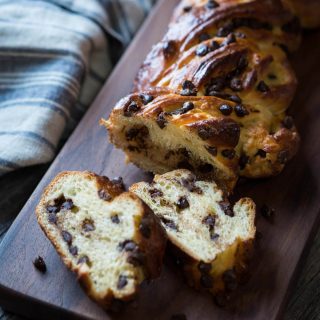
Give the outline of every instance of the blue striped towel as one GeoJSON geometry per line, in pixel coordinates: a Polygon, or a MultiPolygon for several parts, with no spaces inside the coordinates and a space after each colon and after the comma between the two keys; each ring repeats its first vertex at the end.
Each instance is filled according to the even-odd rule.
{"type": "Polygon", "coordinates": [[[104,82],[112,67],[112,61],[117,57],[109,54],[115,52],[114,45],[121,49],[127,45],[155,0],[0,0],[0,175],[22,167],[48,162],[54,157],[60,141],[67,136],[89,106],[104,82]]]}

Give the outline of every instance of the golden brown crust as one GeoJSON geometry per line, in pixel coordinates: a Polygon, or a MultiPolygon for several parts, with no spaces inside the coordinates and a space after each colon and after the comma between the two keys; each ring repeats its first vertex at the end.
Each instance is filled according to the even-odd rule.
{"type": "Polygon", "coordinates": [[[134,238],[139,254],[143,256],[143,264],[138,267],[142,269],[144,279],[152,279],[158,277],[161,271],[162,261],[166,244],[166,237],[165,232],[158,220],[150,209],[133,193],[125,192],[120,183],[114,183],[104,176],[99,176],[91,172],[68,171],[59,173],[46,188],[36,209],[37,218],[40,226],[57,251],[64,263],[71,271],[75,272],[81,285],[89,296],[104,308],[110,308],[115,300],[129,301],[136,296],[139,283],[135,283],[135,287],[129,294],[125,295],[120,298],[115,296],[114,292],[110,289],[106,292],[102,294],[96,292],[86,263],[75,263],[62,245],[61,246],[62,239],[55,234],[47,227],[48,223],[48,215],[43,213],[48,205],[47,198],[50,194],[54,186],[63,178],[70,175],[81,176],[86,179],[94,180],[96,184],[96,188],[99,194],[107,195],[110,202],[120,198],[128,198],[133,202],[140,207],[140,215],[136,217],[135,225],[136,231],[134,238]]]}

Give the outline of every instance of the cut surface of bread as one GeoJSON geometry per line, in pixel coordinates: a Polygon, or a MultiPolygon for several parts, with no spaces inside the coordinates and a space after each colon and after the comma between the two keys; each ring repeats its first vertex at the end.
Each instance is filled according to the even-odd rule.
{"type": "Polygon", "coordinates": [[[108,307],[115,300],[129,300],[136,294],[138,286],[144,279],[157,277],[160,273],[165,246],[166,238],[164,231],[158,220],[147,206],[136,195],[124,191],[120,180],[111,181],[106,177],[101,177],[89,172],[62,172],[54,179],[46,189],[36,210],[37,218],[41,227],[60,255],[67,267],[75,272],[88,295],[104,307],[108,307]]]}
{"type": "Polygon", "coordinates": [[[161,175],[156,175],[152,183],[141,182],[131,186],[130,190],[140,197],[154,212],[160,219],[167,233],[169,239],[176,249],[177,254],[181,253],[185,257],[184,268],[190,283],[197,288],[209,289],[214,294],[227,289],[224,279],[226,274],[234,274],[235,280],[240,277],[245,268],[251,252],[256,229],[254,224],[255,216],[255,205],[251,199],[247,198],[241,199],[232,207],[221,191],[214,182],[199,181],[191,171],[180,169],[161,175]]]}

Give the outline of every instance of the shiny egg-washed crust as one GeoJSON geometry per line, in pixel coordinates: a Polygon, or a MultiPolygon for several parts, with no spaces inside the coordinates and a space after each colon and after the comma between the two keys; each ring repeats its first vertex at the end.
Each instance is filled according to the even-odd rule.
{"type": "Polygon", "coordinates": [[[307,28],[316,28],[320,26],[320,1],[318,0],[282,0],[284,4],[298,16],[300,20],[302,27],[307,28]]]}
{"type": "Polygon", "coordinates": [[[47,227],[48,223],[48,218],[46,210],[47,202],[47,198],[50,194],[56,183],[65,177],[71,175],[80,176],[86,179],[95,181],[97,190],[103,190],[113,198],[109,200],[111,202],[121,198],[126,198],[140,207],[140,215],[136,217],[135,225],[136,229],[134,240],[138,247],[140,252],[144,255],[144,265],[135,268],[142,269],[135,273],[142,273],[143,279],[152,279],[158,277],[161,271],[163,258],[166,246],[166,237],[165,232],[158,219],[144,202],[132,193],[124,191],[120,185],[111,181],[106,176],[100,176],[88,171],[81,172],[79,171],[65,171],[57,175],[46,188],[36,209],[36,214],[39,225],[47,237],[51,242],[57,251],[66,266],[77,275],[78,281],[90,298],[97,302],[100,306],[106,309],[116,309],[121,301],[130,301],[135,297],[138,291],[140,282],[136,284],[131,293],[125,296],[119,297],[110,289],[103,295],[95,290],[94,286],[90,277],[88,266],[84,263],[77,263],[78,258],[73,256],[65,250],[60,232],[61,231],[57,225],[56,229],[57,233],[52,231],[47,227]],[[142,223],[150,228],[150,238],[142,237],[140,226],[142,223]]]}
{"type": "Polygon", "coordinates": [[[206,168],[204,175],[224,183],[229,191],[233,188],[239,176],[253,178],[270,176],[280,173],[285,164],[296,153],[299,142],[299,137],[291,117],[286,116],[286,111],[293,97],[297,83],[295,75],[288,62],[286,52],[296,49],[300,41],[299,24],[296,18],[276,0],[252,0],[244,1],[224,0],[216,1],[217,7],[209,8],[208,1],[197,1],[185,0],[180,3],[176,9],[168,30],[162,41],[154,46],[140,69],[136,78],[134,88],[136,92],[120,101],[113,110],[108,121],[101,121],[109,130],[111,142],[126,152],[127,159],[144,169],[156,173],[162,173],[181,167],[192,169],[201,177],[201,171],[197,167],[206,168]],[[182,138],[180,149],[187,155],[186,159],[179,158],[176,162],[166,159],[168,153],[176,151],[164,148],[163,138],[170,140],[169,134],[182,138]],[[137,145],[126,139],[126,134],[132,127],[144,126],[144,143],[137,145]],[[227,114],[218,109],[224,104],[232,111],[227,114]],[[192,107],[185,111],[181,109],[185,102],[193,103],[192,107]],[[189,150],[189,144],[194,145],[194,150],[189,150]],[[156,132],[157,123],[162,132],[156,132]],[[146,94],[152,98],[145,102],[146,94]],[[215,173],[208,172],[211,167],[215,173]],[[147,139],[149,134],[151,141],[147,139]]]}

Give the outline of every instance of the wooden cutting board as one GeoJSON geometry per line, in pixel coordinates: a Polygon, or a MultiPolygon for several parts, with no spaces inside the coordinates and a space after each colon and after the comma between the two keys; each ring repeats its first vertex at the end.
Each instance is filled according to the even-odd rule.
{"type": "Polygon", "coordinates": [[[306,33],[300,50],[291,58],[300,82],[299,88],[290,112],[296,118],[302,141],[299,153],[288,165],[282,174],[270,179],[245,182],[238,187],[236,197],[242,195],[251,196],[260,207],[264,203],[275,209],[275,218],[273,223],[268,222],[258,214],[257,225],[263,236],[258,246],[251,278],[248,283],[241,288],[232,310],[223,310],[214,305],[209,295],[197,292],[186,286],[181,275],[168,257],[161,278],[142,288],[138,300],[128,306],[119,314],[106,313],[94,303],[88,299],[76,281],[75,276],[65,268],[50,243],[44,236],[36,221],[34,210],[44,186],[61,170],[89,170],[112,177],[122,175],[127,185],[148,178],[142,171],[131,165],[125,165],[123,153],[107,143],[106,131],[98,125],[99,118],[107,116],[117,100],[128,93],[137,70],[152,44],[160,39],[166,28],[173,9],[177,1],[169,0],[160,0],[148,19],[97,98],[46,174],[10,229],[0,248],[0,305],[16,313],[40,319],[60,319],[75,318],[98,319],[170,319],[171,314],[184,313],[188,319],[247,319],[275,319],[280,317],[295,276],[303,253],[318,226],[320,202],[320,84],[318,80],[320,69],[319,61],[320,53],[320,31],[306,33]],[[32,262],[39,254],[44,258],[49,271],[44,276],[34,269],[32,262]]]}

